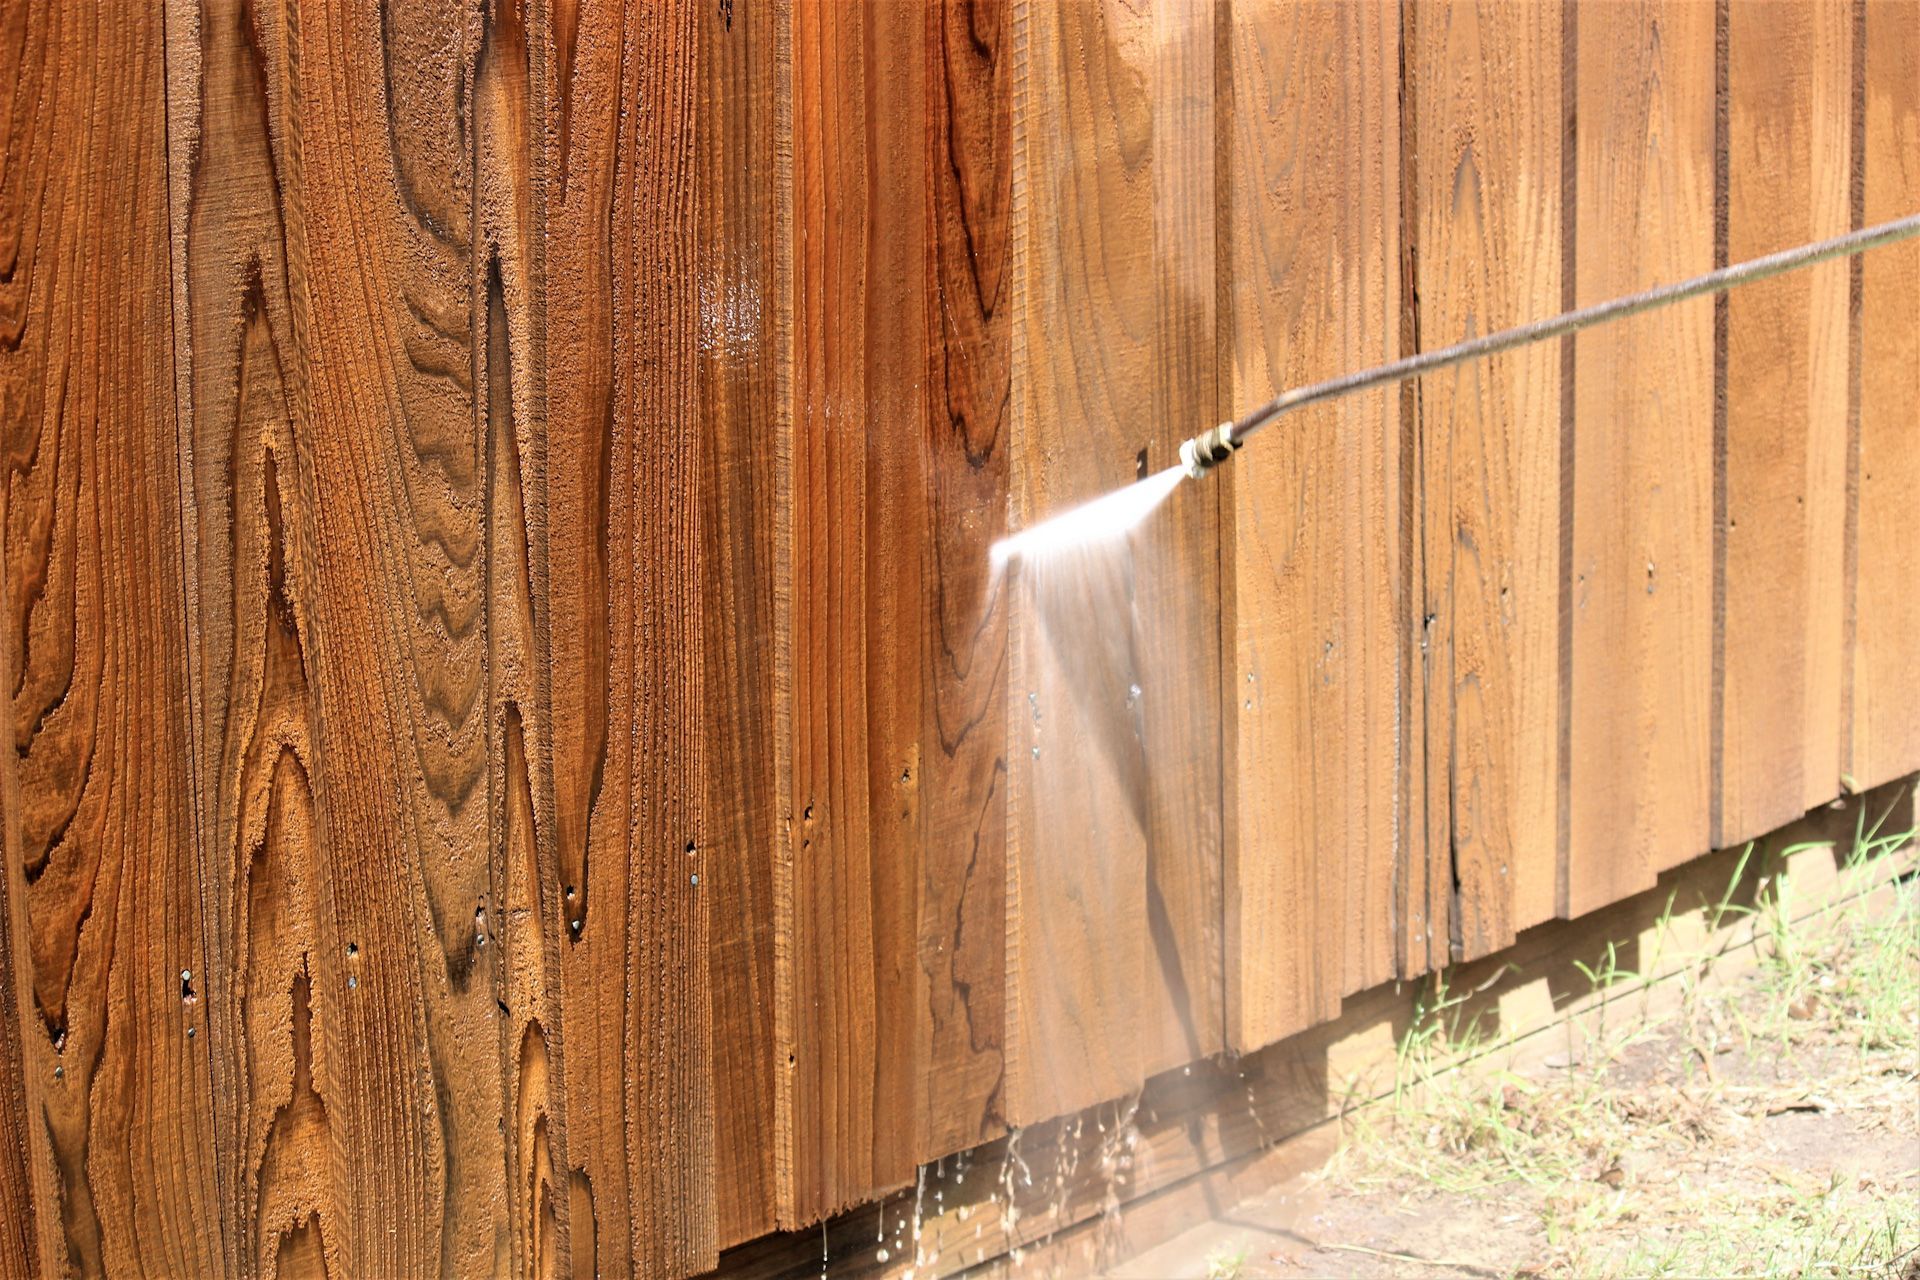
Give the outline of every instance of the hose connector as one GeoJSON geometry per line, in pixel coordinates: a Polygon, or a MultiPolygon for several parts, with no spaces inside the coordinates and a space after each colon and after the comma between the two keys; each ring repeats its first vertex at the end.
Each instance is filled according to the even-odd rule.
{"type": "Polygon", "coordinates": [[[1180,460],[1188,476],[1198,478],[1206,472],[1231,457],[1232,453],[1241,447],[1241,442],[1232,436],[1232,422],[1225,422],[1184,442],[1179,449],[1180,460]]]}

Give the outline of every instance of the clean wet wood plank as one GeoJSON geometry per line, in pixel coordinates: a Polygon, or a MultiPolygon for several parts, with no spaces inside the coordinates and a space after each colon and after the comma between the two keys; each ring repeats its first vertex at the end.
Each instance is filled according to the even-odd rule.
{"type": "Polygon", "coordinates": [[[790,612],[784,623],[790,683],[791,770],[775,884],[777,982],[776,1055],[785,1065],[777,1133],[782,1224],[802,1224],[913,1177],[919,1034],[913,976],[920,952],[920,769],[927,684],[923,646],[928,474],[921,426],[926,416],[926,16],[908,7],[798,6],[792,12],[793,331],[790,612]]]}
{"type": "MultiPolygon", "coordinates": [[[[1427,598],[1436,617],[1427,655],[1434,689],[1452,714],[1429,727],[1428,760],[1445,771],[1456,899],[1452,930],[1460,958],[1477,958],[1510,944],[1516,931],[1553,917],[1557,891],[1559,775],[1559,544],[1561,525],[1561,367],[1558,347],[1542,345],[1427,378],[1419,391],[1427,598]]],[[[1407,93],[1414,100],[1415,238],[1421,344],[1436,348],[1552,314],[1560,308],[1563,262],[1560,174],[1564,144],[1560,5],[1464,2],[1408,10],[1407,93]]]]}
{"type": "Polygon", "coordinates": [[[774,707],[786,690],[773,645],[784,454],[779,443],[789,421],[783,397],[790,371],[790,315],[775,302],[790,245],[790,160],[783,137],[791,107],[785,45],[789,15],[783,5],[753,5],[729,12],[707,5],[699,13],[699,177],[701,295],[714,303],[701,309],[699,387],[704,670],[708,760],[703,884],[708,885],[714,1069],[716,1231],[722,1247],[764,1234],[776,1225],[774,1099],[781,1073],[774,1055],[773,868],[785,743],[777,734],[774,707]]]}
{"type": "Polygon", "coordinates": [[[703,800],[705,783],[701,472],[698,405],[700,248],[696,116],[700,40],[696,5],[537,8],[529,39],[537,51],[536,110],[546,138],[538,211],[545,254],[543,299],[548,715],[553,780],[563,1028],[556,1075],[566,1139],[566,1265],[573,1274],[685,1274],[707,1268],[715,1254],[714,1129],[703,800]]]}
{"type": "Polygon", "coordinates": [[[928,320],[925,437],[930,471],[923,653],[928,666],[928,701],[914,786],[920,815],[923,864],[919,892],[918,1006],[926,1010],[914,1108],[918,1124],[916,1159],[923,1161],[997,1137],[1004,1129],[1005,909],[1008,770],[1008,610],[1004,576],[993,572],[985,549],[1005,532],[1012,440],[1012,236],[1013,4],[1006,0],[945,0],[927,7],[928,320]]]}
{"type": "Polygon", "coordinates": [[[184,608],[180,443],[176,433],[164,24],[158,12],[109,4],[11,5],[0,19],[0,62],[7,74],[0,145],[0,439],[6,482],[0,489],[0,581],[6,621],[0,664],[7,692],[6,749],[0,753],[6,978],[4,1132],[18,1143],[0,1161],[8,1272],[35,1274],[219,1273],[225,1267],[208,1006],[229,997],[224,964],[204,951],[204,865],[195,838],[191,647],[184,608]]]}

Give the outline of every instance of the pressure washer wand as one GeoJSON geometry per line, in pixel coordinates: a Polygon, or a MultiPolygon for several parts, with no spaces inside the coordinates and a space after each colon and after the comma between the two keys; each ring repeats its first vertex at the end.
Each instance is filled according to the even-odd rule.
{"type": "Polygon", "coordinates": [[[1693,278],[1585,307],[1329,380],[1290,389],[1237,420],[1216,426],[1183,443],[1179,457],[1188,474],[1196,478],[1226,460],[1254,433],[1289,412],[1379,386],[1400,382],[1497,353],[1557,338],[1593,326],[1764,279],[1835,258],[1849,256],[1920,235],[1920,213],[1834,238],[1804,245],[1715,270],[1693,278]]]}

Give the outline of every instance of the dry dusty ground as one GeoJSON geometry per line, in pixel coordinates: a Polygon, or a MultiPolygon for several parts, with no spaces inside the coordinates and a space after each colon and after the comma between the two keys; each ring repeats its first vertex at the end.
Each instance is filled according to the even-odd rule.
{"type": "Polygon", "coordinates": [[[1341,1152],[1328,1167],[1277,1189],[1112,1271],[1113,1279],[1301,1277],[1880,1276],[1920,1280],[1920,881],[1908,878],[1811,923],[1769,919],[1764,962],[1730,983],[1686,986],[1676,1009],[1657,1017],[1635,1015],[1629,1000],[1608,1028],[1567,1036],[1568,1050],[1525,1072],[1493,1069],[1431,1070],[1447,1038],[1472,1034],[1436,1015],[1403,1045],[1402,1095],[1350,1118],[1341,1152]]]}

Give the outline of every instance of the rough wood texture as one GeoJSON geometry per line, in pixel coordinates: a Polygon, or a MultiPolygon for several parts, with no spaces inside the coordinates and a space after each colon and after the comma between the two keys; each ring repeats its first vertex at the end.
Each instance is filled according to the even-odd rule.
{"type": "MultiPolygon", "coordinates": [[[[1722,566],[1718,574],[1716,784],[1712,841],[1717,848],[1737,843],[1787,822],[1808,808],[1808,797],[1833,790],[1837,765],[1838,659],[1843,617],[1827,585],[1840,583],[1840,524],[1830,517],[1845,511],[1846,365],[1847,306],[1844,269],[1826,265],[1728,294],[1720,456],[1722,566]]],[[[1735,262],[1841,233],[1847,229],[1852,53],[1851,13],[1838,4],[1790,3],[1765,6],[1728,5],[1727,259],[1735,262]]]]}
{"type": "MultiPolygon", "coordinates": [[[[1396,797],[1403,750],[1400,705],[1406,623],[1400,612],[1400,404],[1397,392],[1361,396],[1281,421],[1222,472],[1222,615],[1230,666],[1222,695],[1232,699],[1226,856],[1227,1042],[1245,1051],[1337,1013],[1341,996],[1394,973],[1397,911],[1421,947],[1446,924],[1422,863],[1395,867],[1404,852],[1422,847],[1396,797]]],[[[1230,273],[1228,402],[1241,412],[1283,388],[1399,355],[1399,23],[1389,4],[1339,4],[1235,8],[1230,35],[1232,100],[1222,267],[1230,273]]]]}
{"type": "Polygon", "coordinates": [[[906,7],[799,6],[793,12],[793,282],[794,341],[790,622],[792,771],[776,909],[786,963],[775,1049],[788,1060],[781,1142],[791,1162],[782,1189],[781,1222],[802,1223],[913,1176],[918,1054],[913,975],[919,960],[919,781],[926,678],[922,635],[928,477],[920,426],[926,419],[926,19],[906,7]]]}
{"type": "Polygon", "coordinates": [[[0,1168],[0,1189],[17,1184],[13,1161],[29,1158],[36,1206],[6,1233],[32,1228],[40,1273],[219,1272],[223,1239],[207,1029],[201,861],[194,839],[190,651],[184,623],[178,443],[175,432],[163,25],[157,12],[86,4],[9,7],[3,22],[8,72],[0,268],[0,533],[5,589],[6,750],[0,756],[13,1029],[5,1037],[11,1134],[31,1136],[0,1168]]]}
{"type": "Polygon", "coordinates": [[[549,140],[544,207],[549,656],[562,950],[563,1029],[559,1073],[567,1140],[570,1262],[573,1273],[673,1275],[706,1267],[714,1252],[712,1087],[706,933],[708,887],[702,885],[704,765],[699,414],[697,410],[699,248],[695,113],[699,34],[692,4],[584,8],[554,4],[533,37],[546,44],[539,111],[549,140]]]}
{"type": "MultiPolygon", "coordinates": [[[[1567,912],[1578,915],[1650,885],[1657,870],[1708,848],[1712,642],[1712,443],[1713,302],[1699,300],[1578,335],[1575,374],[1570,816],[1567,912]]],[[[1711,5],[1636,0],[1577,9],[1577,305],[1707,271],[1713,264],[1715,143],[1715,10],[1711,5]]]]}
{"type": "MultiPolygon", "coordinates": [[[[1851,641],[1851,720],[1845,774],[1856,791],[1902,773],[1920,753],[1920,593],[1915,590],[1915,565],[1920,563],[1920,523],[1913,518],[1914,495],[1920,492],[1920,261],[1920,246],[1909,242],[1861,260],[1859,411],[1856,448],[1855,611],[1851,641]]],[[[1869,225],[1920,211],[1920,4],[1898,0],[1865,6],[1863,223],[1869,225]]]]}
{"type": "MultiPolygon", "coordinates": [[[[1428,702],[1450,708],[1451,725],[1428,767],[1444,771],[1455,898],[1451,934],[1456,957],[1477,958],[1510,944],[1515,932],[1554,915],[1558,867],[1559,717],[1560,354],[1544,345],[1429,378],[1419,392],[1427,597],[1434,616],[1426,655],[1435,685],[1428,702]]],[[[1408,9],[1407,92],[1417,103],[1415,226],[1421,344],[1434,348],[1554,313],[1561,293],[1561,8],[1557,4],[1464,2],[1408,9]]]]}
{"type": "Polygon", "coordinates": [[[700,414],[705,676],[708,744],[705,880],[709,890],[717,1234],[722,1242],[751,1238],[775,1227],[774,1093],[782,1071],[774,1062],[773,864],[784,746],[769,711],[785,692],[774,645],[776,564],[784,457],[767,443],[785,430],[789,316],[768,290],[782,275],[791,222],[786,207],[785,132],[790,105],[784,4],[754,4],[729,12],[711,5],[701,7],[699,69],[701,252],[700,414]]]}

